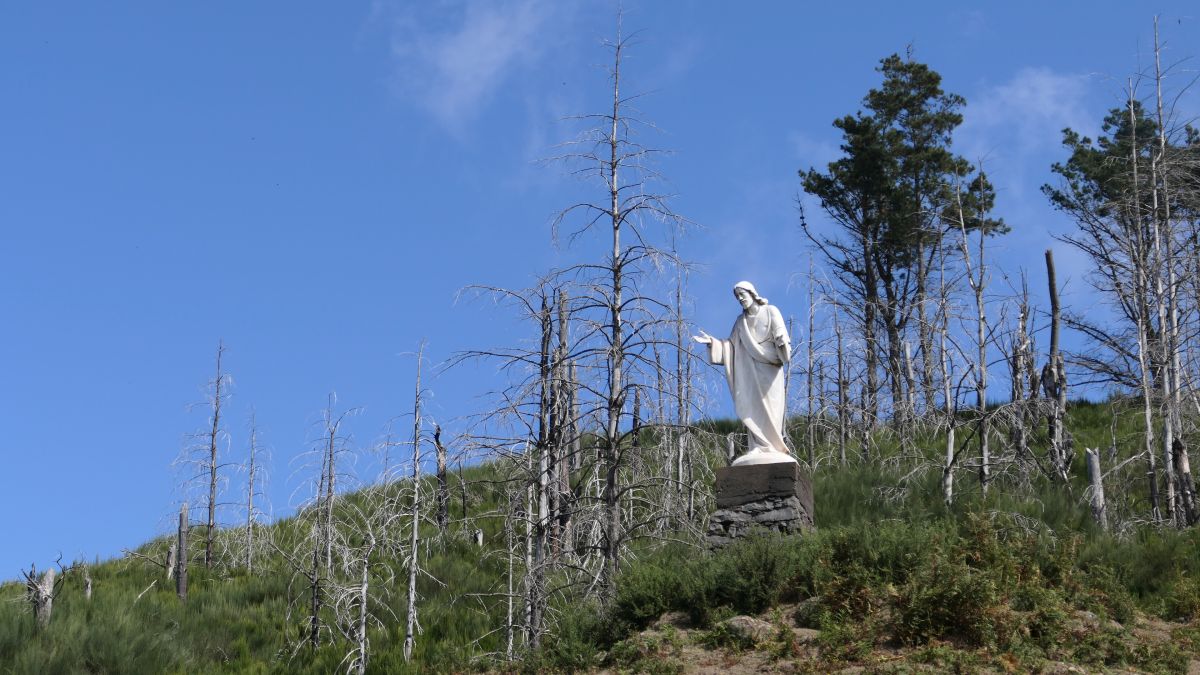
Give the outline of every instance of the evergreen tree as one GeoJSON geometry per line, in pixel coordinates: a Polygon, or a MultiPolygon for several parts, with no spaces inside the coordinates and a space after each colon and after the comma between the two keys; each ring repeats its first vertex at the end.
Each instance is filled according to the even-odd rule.
{"type": "Polygon", "coordinates": [[[880,61],[881,87],[870,90],[863,100],[864,109],[833,122],[843,133],[843,157],[829,164],[825,172],[811,168],[800,173],[804,190],[820,199],[822,208],[841,228],[833,235],[808,234],[826,258],[839,282],[862,312],[856,314],[866,341],[866,381],[863,402],[868,424],[878,416],[879,358],[882,353],[892,397],[893,411],[902,423],[905,418],[904,394],[915,386],[903,364],[904,342],[912,320],[916,317],[922,366],[921,385],[927,408],[934,404],[932,333],[926,311],[931,262],[940,250],[947,228],[946,211],[955,201],[956,186],[966,184],[964,207],[970,210],[969,224],[990,234],[1008,231],[1004,223],[984,216],[995,197],[991,185],[981,171],[971,178],[971,165],[950,150],[953,132],[961,123],[964,98],[941,89],[941,76],[924,64],[894,54],[880,61]],[[880,350],[880,330],[886,339],[880,350]]]}

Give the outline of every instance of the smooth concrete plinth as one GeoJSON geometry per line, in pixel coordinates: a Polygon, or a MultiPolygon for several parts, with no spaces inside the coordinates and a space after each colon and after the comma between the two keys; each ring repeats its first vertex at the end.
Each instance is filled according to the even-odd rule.
{"type": "Polygon", "coordinates": [[[813,528],[813,503],[811,483],[808,473],[795,462],[724,467],[716,470],[716,499],[717,511],[710,516],[707,537],[708,543],[713,547],[723,546],[758,529],[788,534],[801,532],[813,528]]]}

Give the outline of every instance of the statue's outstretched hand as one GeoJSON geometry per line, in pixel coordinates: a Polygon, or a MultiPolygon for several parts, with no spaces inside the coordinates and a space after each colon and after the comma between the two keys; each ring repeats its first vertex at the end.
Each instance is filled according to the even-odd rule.
{"type": "Polygon", "coordinates": [[[714,340],[714,338],[701,330],[699,336],[693,336],[693,340],[701,344],[711,344],[714,340]]]}

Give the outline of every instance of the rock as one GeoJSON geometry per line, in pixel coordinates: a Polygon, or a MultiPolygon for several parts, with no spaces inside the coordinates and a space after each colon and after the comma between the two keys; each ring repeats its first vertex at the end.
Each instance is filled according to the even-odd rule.
{"type": "Polygon", "coordinates": [[[821,596],[813,596],[803,601],[797,605],[792,615],[793,621],[802,628],[813,629],[819,625],[821,604],[821,596]]]}
{"type": "Polygon", "coordinates": [[[734,635],[748,643],[756,645],[770,638],[774,631],[774,626],[770,623],[761,619],[743,615],[731,618],[721,623],[734,635]]]}
{"type": "Polygon", "coordinates": [[[686,613],[677,611],[663,614],[660,618],[653,623],[651,627],[655,630],[661,630],[665,627],[670,626],[676,628],[686,628],[690,626],[690,619],[686,613]]]}
{"type": "Polygon", "coordinates": [[[809,628],[794,628],[792,630],[797,640],[802,643],[811,642],[815,640],[821,635],[821,631],[809,628]]]}

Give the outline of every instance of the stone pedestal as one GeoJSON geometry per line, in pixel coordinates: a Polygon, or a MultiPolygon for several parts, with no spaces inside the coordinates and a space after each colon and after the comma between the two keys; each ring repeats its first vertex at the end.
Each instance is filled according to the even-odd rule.
{"type": "Polygon", "coordinates": [[[794,533],[813,528],[813,501],[811,483],[808,472],[793,462],[728,467],[717,469],[715,489],[717,510],[710,517],[706,540],[713,547],[723,546],[757,529],[782,533],[794,533]]]}

